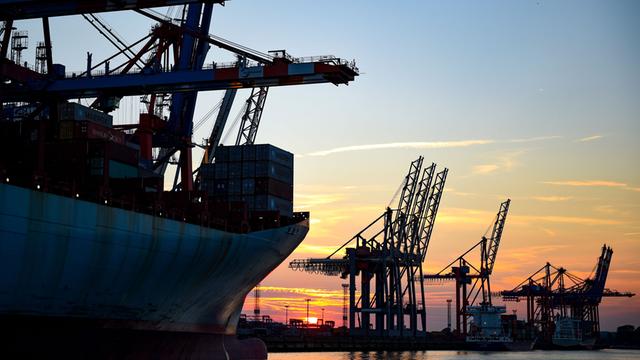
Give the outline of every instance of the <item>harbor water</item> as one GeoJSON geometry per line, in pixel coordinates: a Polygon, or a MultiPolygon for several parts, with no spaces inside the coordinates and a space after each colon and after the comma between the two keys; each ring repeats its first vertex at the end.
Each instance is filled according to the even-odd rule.
{"type": "Polygon", "coordinates": [[[288,353],[273,353],[269,354],[268,360],[296,360],[301,359],[312,360],[434,360],[539,360],[621,360],[640,359],[640,350],[629,350],[607,349],[596,351],[540,351],[518,352],[485,352],[463,351],[437,351],[373,352],[324,352],[288,353]]]}

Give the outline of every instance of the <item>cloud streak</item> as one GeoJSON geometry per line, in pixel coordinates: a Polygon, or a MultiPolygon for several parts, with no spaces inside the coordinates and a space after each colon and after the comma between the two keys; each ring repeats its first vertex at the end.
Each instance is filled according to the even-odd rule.
{"type": "Polygon", "coordinates": [[[309,156],[324,156],[337,153],[372,150],[387,149],[431,149],[454,148],[459,148],[479,145],[483,145],[495,143],[493,140],[481,140],[440,141],[430,142],[398,142],[390,143],[370,144],[339,147],[327,150],[318,151],[307,154],[309,156]]]}
{"type": "Polygon", "coordinates": [[[529,224],[551,223],[595,226],[600,225],[617,225],[624,224],[624,221],[600,218],[567,216],[557,216],[551,215],[547,216],[515,215],[511,217],[512,223],[529,224]]]}
{"type": "Polygon", "coordinates": [[[525,151],[522,150],[509,153],[505,153],[498,157],[497,161],[492,164],[485,164],[477,165],[472,168],[472,175],[485,175],[497,172],[498,171],[504,172],[505,171],[509,171],[516,166],[519,165],[517,158],[522,155],[525,151]]]}
{"type": "Polygon", "coordinates": [[[488,174],[494,172],[499,169],[499,166],[495,164],[485,164],[483,165],[477,165],[473,167],[472,172],[475,175],[481,175],[488,174]]]}
{"type": "Polygon", "coordinates": [[[598,180],[568,180],[564,181],[546,181],[542,183],[552,185],[564,186],[583,187],[627,187],[627,184],[619,182],[614,181],[598,180]]]}
{"type": "Polygon", "coordinates": [[[567,201],[571,199],[571,197],[567,196],[534,196],[531,198],[538,201],[547,202],[560,202],[567,201]]]}
{"type": "Polygon", "coordinates": [[[524,143],[540,141],[548,140],[559,139],[563,138],[563,136],[555,135],[551,135],[553,136],[544,136],[528,138],[516,139],[508,140],[504,142],[511,143],[524,143]]]}
{"type": "Polygon", "coordinates": [[[593,187],[616,188],[636,192],[640,192],[640,188],[631,186],[626,183],[616,181],[602,180],[566,180],[562,181],[545,181],[541,183],[552,185],[560,186],[583,187],[593,187]]]}
{"type": "Polygon", "coordinates": [[[563,138],[562,136],[554,135],[552,136],[544,136],[528,138],[504,140],[478,139],[446,141],[414,142],[399,142],[371,144],[357,145],[338,147],[326,150],[312,152],[304,155],[297,155],[298,157],[311,156],[325,156],[338,153],[386,149],[436,149],[459,148],[500,143],[524,143],[548,140],[563,138]]]}
{"type": "Polygon", "coordinates": [[[576,142],[588,142],[600,139],[604,137],[605,136],[599,135],[593,135],[595,136],[591,136],[582,138],[576,140],[576,142]]]}

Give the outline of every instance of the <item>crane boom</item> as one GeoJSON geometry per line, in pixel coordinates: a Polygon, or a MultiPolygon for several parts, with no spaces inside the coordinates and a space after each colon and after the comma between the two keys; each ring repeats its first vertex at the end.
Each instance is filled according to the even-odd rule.
{"type": "Polygon", "coordinates": [[[413,253],[416,249],[414,248],[419,246],[415,240],[419,238],[421,231],[421,227],[423,215],[427,208],[433,177],[435,170],[436,164],[432,162],[431,166],[424,168],[421,179],[416,192],[413,210],[412,209],[409,225],[408,236],[412,239],[410,253],[413,253]]]}
{"type": "Polygon", "coordinates": [[[235,145],[250,145],[254,143],[257,132],[262,115],[269,88],[267,87],[260,87],[258,88],[253,88],[250,96],[247,100],[247,103],[244,115],[243,115],[239,131],[235,145]]]}
{"type": "Polygon", "coordinates": [[[421,156],[412,162],[408,173],[405,178],[404,186],[401,192],[398,208],[395,215],[394,225],[392,229],[393,237],[391,247],[397,249],[403,249],[403,243],[406,249],[406,228],[408,221],[409,212],[413,203],[416,187],[418,183],[423,160],[423,156],[421,156]]]}
{"type": "Polygon", "coordinates": [[[423,217],[423,221],[420,227],[422,229],[421,234],[418,240],[419,241],[421,261],[425,261],[429,243],[433,230],[441,198],[444,191],[444,188],[448,172],[447,167],[437,174],[429,197],[428,204],[423,217]]]}
{"type": "Polygon", "coordinates": [[[499,246],[509,209],[510,199],[508,199],[501,204],[494,223],[492,233],[487,249],[486,260],[487,258],[486,270],[488,274],[491,274],[495,263],[499,246]]]}

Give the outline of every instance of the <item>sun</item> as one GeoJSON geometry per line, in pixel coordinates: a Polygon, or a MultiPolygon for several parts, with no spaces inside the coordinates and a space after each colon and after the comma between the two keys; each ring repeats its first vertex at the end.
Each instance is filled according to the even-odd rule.
{"type": "Polygon", "coordinates": [[[316,317],[309,317],[308,319],[308,323],[311,324],[317,324],[318,320],[318,318],[316,317]]]}

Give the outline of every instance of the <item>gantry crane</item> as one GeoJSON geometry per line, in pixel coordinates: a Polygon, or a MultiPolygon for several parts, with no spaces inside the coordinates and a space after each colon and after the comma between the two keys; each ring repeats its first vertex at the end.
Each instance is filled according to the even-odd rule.
{"type": "Polygon", "coordinates": [[[423,266],[448,172],[446,168],[437,173],[435,163],[422,169],[423,157],[412,162],[403,184],[397,209],[387,208],[380,216],[326,258],[293,260],[289,265],[291,269],[349,278],[349,330],[352,335],[363,334],[382,336],[424,336],[426,332],[426,314],[422,278],[423,266]],[[375,328],[371,329],[371,314],[375,317],[375,328]],[[358,282],[360,286],[360,296],[355,295],[358,282]],[[342,257],[335,256],[344,249],[346,254],[342,257]],[[372,280],[374,284],[373,297],[370,290],[372,280]],[[409,317],[409,324],[405,324],[405,317],[409,317]],[[356,318],[360,320],[356,327],[356,318]],[[416,281],[420,285],[416,289],[416,281]]]}
{"type": "Polygon", "coordinates": [[[437,273],[424,275],[422,279],[432,282],[454,280],[456,288],[456,329],[459,334],[466,338],[468,327],[468,320],[471,308],[476,304],[487,309],[493,307],[491,295],[490,279],[496,259],[506,220],[509,209],[510,199],[502,203],[493,223],[491,235],[487,239],[486,234],[482,236],[481,240],[437,273]],[[479,262],[470,260],[470,255],[474,254],[474,250],[479,251],[479,262]]]}
{"type": "Polygon", "coordinates": [[[543,345],[552,344],[558,321],[568,320],[576,323],[579,336],[583,338],[597,338],[600,332],[599,323],[599,305],[604,297],[633,297],[633,293],[607,289],[605,285],[613,253],[612,249],[604,244],[596,265],[595,273],[587,279],[583,279],[569,272],[565,268],[555,266],[547,262],[545,265],[511,290],[498,292],[504,301],[526,301],[527,315],[527,325],[532,336],[538,336],[543,345]]]}
{"type": "MultiPolygon", "coordinates": [[[[121,98],[136,95],[148,96],[148,111],[141,115],[138,124],[119,125],[120,129],[134,129],[141,149],[141,164],[158,174],[163,174],[171,158],[179,153],[178,165],[181,189],[188,192],[194,189],[191,154],[194,110],[198,91],[229,89],[226,104],[230,108],[236,89],[245,88],[259,89],[248,116],[243,119],[244,141],[254,141],[268,87],[321,83],[346,84],[358,76],[358,70],[354,63],[331,56],[292,58],[282,51],[282,56],[265,54],[209,34],[213,6],[224,1],[123,1],[116,3],[93,1],[29,1],[15,0],[0,10],[0,18],[5,20],[4,29],[11,29],[15,20],[42,17],[47,73],[40,73],[6,58],[12,31],[3,31],[0,52],[0,103],[27,102],[38,104],[30,116],[34,117],[48,109],[51,118],[55,121],[57,104],[73,99],[94,98],[92,107],[107,113],[116,109],[121,98]],[[118,52],[102,61],[95,63],[88,54],[86,71],[67,75],[64,66],[53,62],[48,17],[83,13],[118,47],[118,52]],[[92,12],[132,10],[158,23],[147,35],[128,45],[109,35],[105,27],[99,24],[92,12]],[[215,63],[205,65],[205,58],[211,45],[233,52],[238,56],[238,61],[229,64],[215,63]],[[182,19],[174,20],[152,11],[148,7],[187,4],[182,19]],[[170,100],[168,119],[164,119],[157,106],[160,98],[170,100]],[[123,56],[127,58],[119,65],[111,64],[123,56]],[[153,156],[153,149],[158,149],[158,155],[153,156]]],[[[212,139],[219,139],[226,119],[219,118],[212,139]]],[[[212,149],[207,156],[213,156],[216,150],[212,149]]]]}

